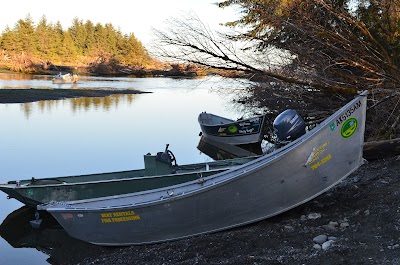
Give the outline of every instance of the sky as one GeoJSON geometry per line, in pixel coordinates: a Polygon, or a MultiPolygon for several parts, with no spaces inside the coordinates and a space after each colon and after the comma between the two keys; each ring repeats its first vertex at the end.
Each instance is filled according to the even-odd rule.
{"type": "Polygon", "coordinates": [[[42,0],[14,0],[12,1],[4,1],[1,5],[2,11],[0,17],[0,32],[3,32],[7,25],[12,28],[19,19],[25,19],[28,13],[36,24],[44,14],[50,24],[59,21],[65,30],[72,25],[72,22],[75,17],[84,21],[89,20],[95,24],[99,23],[103,24],[110,23],[124,34],[134,33],[137,39],[142,42],[145,46],[149,44],[153,38],[150,28],[162,28],[168,18],[178,18],[187,13],[194,13],[206,24],[213,29],[221,28],[217,25],[233,20],[239,14],[232,7],[222,9],[212,4],[219,0],[115,0],[111,1],[99,0],[95,1],[91,0],[70,0],[66,1],[42,0]]]}

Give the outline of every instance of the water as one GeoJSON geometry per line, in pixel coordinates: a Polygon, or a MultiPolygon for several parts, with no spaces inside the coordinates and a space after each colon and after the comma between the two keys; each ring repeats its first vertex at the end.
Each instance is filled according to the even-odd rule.
{"type": "MultiPolygon", "coordinates": [[[[0,74],[0,88],[85,88],[136,89],[153,93],[133,95],[117,95],[105,98],[84,98],[53,101],[45,101],[23,104],[0,104],[0,183],[12,180],[96,173],[143,168],[143,155],[147,153],[156,153],[165,149],[168,143],[179,164],[202,162],[213,160],[197,149],[200,129],[196,119],[200,112],[205,111],[234,119],[243,115],[243,110],[232,101],[244,85],[241,80],[225,79],[215,77],[202,79],[138,78],[81,77],[78,85],[53,85],[49,77],[0,74]]],[[[22,236],[11,236],[14,240],[21,238],[12,246],[4,239],[0,237],[0,248],[1,264],[58,264],[69,261],[75,262],[91,253],[101,253],[104,249],[72,239],[61,229],[46,231],[29,231],[22,236]]],[[[12,212],[23,205],[14,199],[7,200],[5,193],[0,193],[0,223],[12,212]]],[[[21,230],[31,230],[23,225],[14,225],[12,229],[21,230]]]]}

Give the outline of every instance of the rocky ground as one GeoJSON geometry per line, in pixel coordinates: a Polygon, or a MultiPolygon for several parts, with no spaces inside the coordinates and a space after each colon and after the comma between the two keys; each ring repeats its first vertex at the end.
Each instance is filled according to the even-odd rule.
{"type": "Polygon", "coordinates": [[[281,215],[250,225],[227,231],[159,244],[118,248],[105,248],[103,254],[84,259],[77,264],[81,265],[96,264],[182,264],[303,264],[338,264],[400,264],[400,157],[393,157],[388,159],[372,161],[364,165],[360,169],[330,191],[307,203],[281,215]]]}

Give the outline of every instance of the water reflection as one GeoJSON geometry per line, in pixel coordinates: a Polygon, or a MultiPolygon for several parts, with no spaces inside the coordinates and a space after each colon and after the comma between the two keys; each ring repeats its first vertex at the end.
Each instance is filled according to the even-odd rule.
{"type": "Polygon", "coordinates": [[[70,99],[69,101],[71,102],[71,107],[74,111],[79,110],[88,110],[92,107],[95,107],[96,109],[109,110],[112,106],[117,107],[121,104],[127,104],[130,106],[133,102],[137,95],[133,94],[129,94],[127,95],[112,95],[107,97],[79,98],[70,99]]]}
{"type": "Polygon", "coordinates": [[[108,251],[112,251],[112,249],[104,248],[87,243],[70,237],[52,217],[45,212],[41,213],[43,220],[43,229],[33,229],[28,221],[34,220],[36,209],[24,206],[9,214],[0,226],[0,236],[4,239],[14,248],[34,248],[50,256],[46,261],[50,264],[72,264],[77,263],[88,257],[95,257],[108,251]],[[80,251],[85,248],[84,252],[80,251]]]}
{"type": "Polygon", "coordinates": [[[5,73],[7,74],[0,73],[0,80],[32,80],[36,79],[36,75],[27,74],[5,73]]]}
{"type": "Polygon", "coordinates": [[[98,110],[107,111],[112,108],[116,108],[122,104],[126,105],[131,106],[138,95],[136,94],[117,94],[106,97],[89,97],[75,98],[62,100],[48,100],[35,102],[31,103],[21,104],[20,107],[23,112],[25,117],[29,119],[34,109],[37,108],[42,112],[48,111],[49,112],[61,106],[69,105],[73,112],[82,111],[89,111],[93,108],[98,110]]]}

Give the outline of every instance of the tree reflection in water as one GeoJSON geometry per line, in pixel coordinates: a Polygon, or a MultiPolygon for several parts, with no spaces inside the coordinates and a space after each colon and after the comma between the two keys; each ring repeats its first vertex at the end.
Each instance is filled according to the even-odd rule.
{"type": "Polygon", "coordinates": [[[21,104],[21,110],[23,111],[26,118],[29,119],[33,110],[36,106],[41,112],[50,111],[60,106],[64,106],[65,104],[69,104],[73,112],[80,111],[87,111],[94,107],[96,109],[107,111],[111,110],[113,107],[116,108],[121,104],[126,104],[129,106],[131,106],[137,96],[136,94],[116,94],[111,96],[103,97],[88,97],[76,98],[60,100],[48,100],[21,104]]]}

